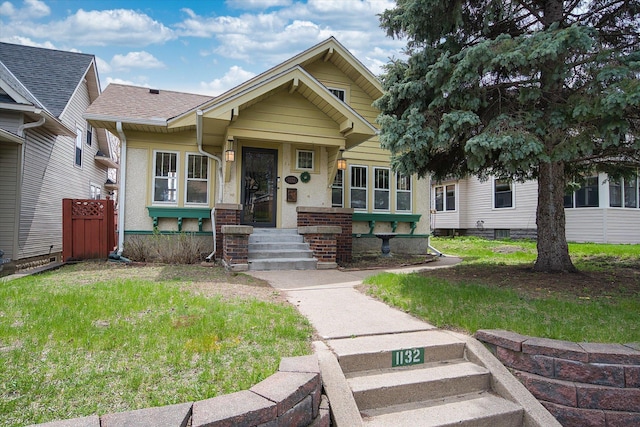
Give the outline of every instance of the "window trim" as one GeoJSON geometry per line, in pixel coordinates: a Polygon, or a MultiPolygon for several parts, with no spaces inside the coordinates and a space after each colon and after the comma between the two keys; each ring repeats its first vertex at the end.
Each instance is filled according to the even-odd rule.
{"type": "Polygon", "coordinates": [[[449,184],[443,183],[444,184],[433,185],[433,210],[439,213],[450,213],[457,212],[458,208],[458,183],[449,183],[449,184]],[[448,209],[447,196],[447,187],[452,186],[454,187],[454,209],[448,209]],[[443,198],[441,210],[437,209],[436,198],[437,191],[438,187],[442,189],[443,198]]]}
{"type": "Polygon", "coordinates": [[[331,206],[336,207],[343,208],[345,204],[345,190],[344,192],[345,184],[345,175],[346,175],[344,170],[336,170],[336,174],[332,183],[331,188],[331,206]],[[333,204],[333,189],[340,189],[341,198],[340,205],[333,204]],[[338,174],[342,174],[342,178],[341,185],[335,185],[335,181],[338,175],[338,174]]]}
{"type": "Polygon", "coordinates": [[[94,200],[98,200],[101,199],[102,193],[102,187],[101,185],[94,182],[90,182],[90,199],[94,200]],[[97,198],[95,197],[94,188],[97,190],[97,198]]]}
{"type": "Polygon", "coordinates": [[[296,148],[295,153],[295,170],[308,171],[310,172],[315,171],[316,159],[316,155],[315,150],[311,149],[304,149],[296,148]],[[299,155],[304,152],[305,153],[311,153],[311,168],[305,167],[300,167],[300,159],[299,155]]]}
{"type": "Polygon", "coordinates": [[[86,127],[86,140],[85,142],[87,146],[92,146],[93,136],[93,128],[90,123],[87,122],[86,127]]]}
{"type": "Polygon", "coordinates": [[[364,165],[352,164],[349,167],[349,207],[357,211],[368,211],[369,205],[368,200],[369,202],[369,181],[368,166],[364,165]],[[365,187],[353,187],[352,182],[353,172],[355,168],[360,168],[364,169],[366,174],[365,181],[365,187]],[[352,207],[353,201],[352,192],[354,189],[359,190],[365,190],[365,208],[356,208],[352,207]]]}
{"type": "MultiPolygon", "coordinates": [[[[209,206],[210,200],[211,174],[211,164],[210,159],[206,156],[199,153],[193,152],[185,152],[184,187],[184,206],[209,206]],[[190,156],[198,156],[203,158],[207,160],[207,179],[205,180],[198,178],[188,178],[189,170],[189,160],[190,156]],[[190,202],[187,200],[188,194],[188,184],[190,180],[193,181],[206,181],[206,202],[190,202]]],[[[177,176],[180,177],[179,172],[176,172],[177,176]]]]}
{"type": "Polygon", "coordinates": [[[516,209],[515,198],[516,194],[514,182],[512,180],[500,179],[493,177],[492,182],[492,210],[516,209]],[[497,207],[496,204],[496,181],[508,181],[510,185],[511,199],[511,206],[497,207]]]}
{"type": "Polygon", "coordinates": [[[391,212],[391,186],[392,182],[391,169],[388,167],[374,166],[372,175],[373,181],[373,211],[384,212],[391,212]],[[386,189],[377,187],[377,183],[376,172],[379,170],[387,171],[388,177],[387,183],[388,187],[386,189]],[[376,208],[376,193],[379,191],[383,192],[386,191],[387,195],[387,208],[376,208]]]}
{"type": "Polygon", "coordinates": [[[180,152],[173,150],[153,150],[152,154],[153,158],[151,176],[151,205],[162,205],[177,206],[180,199],[180,193],[179,195],[180,187],[180,176],[181,172],[180,167],[180,152]],[[176,156],[176,168],[175,177],[176,183],[175,188],[176,194],[175,201],[159,201],[155,200],[155,186],[156,178],[166,178],[168,177],[156,176],[156,169],[157,155],[158,153],[175,154],[176,156]]]}
{"type": "Polygon", "coordinates": [[[83,163],[83,140],[84,129],[80,125],[76,125],[76,133],[74,153],[74,166],[82,169],[83,163]]]}
{"type": "Polygon", "coordinates": [[[404,175],[399,172],[395,172],[395,188],[396,192],[395,197],[395,212],[413,212],[413,180],[411,175],[404,175]],[[404,193],[409,193],[409,210],[400,209],[398,206],[398,195],[404,193]],[[409,190],[405,190],[398,187],[401,181],[399,176],[403,176],[407,178],[409,183],[409,190]]]}

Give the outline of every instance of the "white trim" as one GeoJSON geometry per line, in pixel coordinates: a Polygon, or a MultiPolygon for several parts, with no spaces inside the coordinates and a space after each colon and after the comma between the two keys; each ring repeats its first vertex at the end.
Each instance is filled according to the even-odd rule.
{"type": "Polygon", "coordinates": [[[395,212],[402,212],[404,213],[409,212],[413,212],[413,177],[409,175],[404,175],[399,172],[394,173],[395,179],[395,212]],[[407,210],[398,208],[398,194],[409,193],[409,209],[407,210]],[[409,186],[409,190],[399,189],[398,186],[400,182],[399,178],[400,174],[408,179],[409,186]]]}
{"type": "Polygon", "coordinates": [[[78,168],[82,169],[84,161],[83,162],[84,150],[84,146],[83,137],[85,131],[80,125],[76,124],[76,134],[74,144],[73,157],[74,167],[78,167],[78,168]],[[78,152],[77,154],[78,148],[80,151],[80,162],[78,165],[78,152]]]}
{"type": "Polygon", "coordinates": [[[373,166],[373,171],[372,177],[373,183],[373,211],[390,212],[391,210],[391,183],[392,185],[391,169],[388,167],[373,166]],[[377,187],[377,179],[376,174],[378,170],[382,170],[387,171],[387,175],[388,179],[387,182],[388,187],[386,189],[377,187]],[[377,208],[376,203],[376,196],[377,192],[385,192],[386,190],[387,196],[387,208],[377,208]]]}
{"type": "Polygon", "coordinates": [[[369,185],[368,166],[362,165],[353,164],[349,166],[349,179],[348,184],[349,192],[349,206],[355,210],[360,211],[368,211],[369,202],[369,190],[368,192],[369,185]],[[366,174],[365,181],[365,187],[352,187],[353,170],[356,168],[363,168],[366,174]],[[352,192],[354,190],[365,190],[365,207],[355,208],[353,207],[352,192]]]}
{"type": "Polygon", "coordinates": [[[336,176],[334,176],[334,179],[331,186],[331,203],[332,207],[344,207],[345,205],[345,184],[346,170],[338,170],[340,169],[336,170],[336,176]],[[340,189],[341,193],[341,198],[340,205],[338,206],[334,205],[333,202],[333,190],[336,189],[340,189]],[[335,179],[340,172],[342,175],[342,179],[341,184],[340,186],[336,185],[335,184],[335,179]]]}
{"type": "Polygon", "coordinates": [[[310,171],[314,171],[315,169],[315,151],[310,149],[296,149],[295,162],[295,168],[298,170],[310,171]],[[301,167],[300,165],[299,158],[299,154],[304,152],[305,153],[311,153],[311,167],[301,167]]]}
{"type": "Polygon", "coordinates": [[[187,152],[185,154],[184,185],[184,206],[209,206],[210,198],[211,172],[211,163],[209,157],[196,152],[187,152]],[[199,178],[188,178],[189,170],[189,156],[197,156],[202,158],[207,161],[207,176],[206,180],[199,178]],[[203,182],[206,181],[206,202],[188,202],[187,199],[188,193],[187,188],[190,180],[203,182]]]}
{"type": "MultiPolygon", "coordinates": [[[[179,186],[180,176],[180,152],[172,150],[153,150],[152,154],[153,156],[151,176],[151,205],[165,205],[178,206],[179,192],[180,184],[179,186]],[[175,154],[176,156],[175,165],[176,169],[175,176],[175,188],[170,190],[175,190],[176,194],[175,197],[175,201],[159,201],[155,200],[155,186],[156,178],[161,178],[169,180],[170,177],[156,177],[156,162],[158,153],[175,154]]],[[[169,188],[168,181],[167,183],[169,188]]]]}
{"type": "MultiPolygon", "coordinates": [[[[496,192],[495,184],[498,179],[494,176],[492,179],[491,193],[492,195],[492,204],[491,206],[492,210],[496,210],[515,209],[516,207],[516,195],[514,181],[504,180],[500,181],[508,181],[510,186],[511,192],[511,206],[505,207],[496,207],[495,202],[496,202],[495,198],[496,192]]],[[[445,196],[446,198],[446,193],[445,196]]]]}

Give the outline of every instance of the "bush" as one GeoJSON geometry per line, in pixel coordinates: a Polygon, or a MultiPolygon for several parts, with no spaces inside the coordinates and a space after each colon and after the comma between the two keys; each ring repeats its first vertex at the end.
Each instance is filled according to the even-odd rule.
{"type": "Polygon", "coordinates": [[[152,261],[169,264],[192,264],[197,263],[203,260],[203,255],[206,251],[203,242],[191,233],[161,234],[155,233],[149,237],[134,236],[127,240],[125,244],[125,256],[133,261],[137,261],[141,262],[152,261]]]}

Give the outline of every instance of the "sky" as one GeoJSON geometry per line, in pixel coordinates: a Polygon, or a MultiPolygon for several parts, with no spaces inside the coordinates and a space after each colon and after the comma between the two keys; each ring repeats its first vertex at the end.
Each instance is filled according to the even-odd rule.
{"type": "Polygon", "coordinates": [[[390,38],[379,25],[378,15],[396,3],[392,0],[79,0],[0,0],[0,41],[33,46],[95,54],[102,88],[111,83],[118,83],[215,96],[278,64],[328,38],[332,35],[375,74],[382,74],[384,65],[392,58],[401,58],[406,41],[390,38]]]}

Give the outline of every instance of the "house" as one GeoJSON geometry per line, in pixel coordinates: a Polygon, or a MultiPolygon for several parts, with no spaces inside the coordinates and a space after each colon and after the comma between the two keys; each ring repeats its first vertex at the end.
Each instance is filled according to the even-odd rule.
{"type": "MultiPolygon", "coordinates": [[[[115,133],[122,142],[120,205],[120,251],[124,250],[125,241],[136,236],[187,231],[210,239],[215,229],[214,250],[221,258],[224,231],[235,225],[238,233],[256,234],[266,229],[303,231],[314,235],[304,239],[317,249],[323,245],[332,247],[333,257],[325,266],[350,258],[353,252],[380,248],[381,241],[374,236],[380,232],[393,232],[392,252],[427,250],[429,230],[429,181],[398,174],[390,170],[390,153],[380,148],[375,122],[378,112],[371,104],[383,94],[379,80],[343,46],[332,37],[217,97],[111,84],[83,115],[94,128],[103,128],[115,133]],[[332,244],[318,244],[327,238],[332,244]]],[[[236,255],[246,260],[246,253],[236,255]]]]}
{"type": "MultiPolygon", "coordinates": [[[[517,183],[491,178],[483,182],[475,178],[440,182],[433,182],[431,191],[433,207],[432,226],[435,234],[463,234],[494,238],[536,238],[536,216],[538,185],[536,181],[517,183]]],[[[595,173],[581,180],[580,187],[565,195],[566,237],[568,241],[580,242],[640,244],[640,201],[637,174],[632,178],[613,180],[603,173],[595,173]]]]}
{"type": "Polygon", "coordinates": [[[85,110],[101,93],[94,55],[0,43],[0,248],[4,253],[4,259],[11,259],[16,266],[33,266],[59,260],[62,249],[62,198],[98,199],[106,196],[115,186],[104,186],[108,178],[108,168],[116,168],[117,164],[112,159],[112,147],[105,131],[92,128],[82,116],[85,110]]]}

